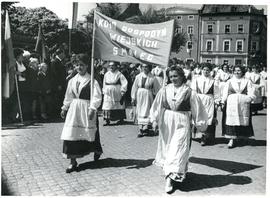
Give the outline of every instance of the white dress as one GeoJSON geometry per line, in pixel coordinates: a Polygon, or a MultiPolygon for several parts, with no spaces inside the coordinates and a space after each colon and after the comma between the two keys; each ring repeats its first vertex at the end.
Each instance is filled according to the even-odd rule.
{"type": "Polygon", "coordinates": [[[256,97],[252,103],[253,104],[262,104],[263,99],[262,98],[262,85],[263,87],[261,76],[259,73],[255,73],[253,71],[250,75],[250,79],[254,88],[255,88],[255,93],[256,97]]]}
{"type": "Polygon", "coordinates": [[[227,73],[222,70],[219,72],[218,73],[215,78],[217,86],[217,90],[218,88],[217,93],[218,93],[217,95],[217,99],[221,101],[222,97],[223,90],[226,83],[232,76],[228,71],[227,73]]]}
{"type": "Polygon", "coordinates": [[[227,113],[226,120],[226,125],[233,126],[247,126],[249,125],[250,113],[250,102],[255,99],[254,89],[250,80],[243,78],[238,79],[234,77],[228,81],[227,82],[224,88],[222,100],[223,103],[227,102],[226,113],[227,113]]]}
{"type": "Polygon", "coordinates": [[[150,73],[147,76],[145,73],[141,72],[141,73],[137,75],[133,84],[131,92],[131,98],[136,101],[136,116],[138,120],[138,124],[141,125],[149,125],[150,123],[149,115],[150,109],[154,99],[155,94],[156,95],[160,88],[160,86],[156,78],[150,73]]]}
{"type": "Polygon", "coordinates": [[[264,95],[266,98],[267,94],[267,72],[263,71],[262,71],[260,72],[261,76],[262,84],[261,82],[262,86],[262,92],[261,92],[263,97],[264,95]]]}
{"type": "Polygon", "coordinates": [[[122,94],[126,93],[128,83],[126,79],[122,73],[118,71],[112,72],[113,71],[109,71],[104,75],[103,84],[103,89],[104,99],[102,109],[105,110],[114,110],[125,109],[125,105],[124,104],[120,104],[120,100],[122,96],[122,94]]]}
{"type": "Polygon", "coordinates": [[[96,122],[97,116],[96,118],[96,114],[92,120],[88,120],[88,113],[89,109],[97,110],[101,103],[102,98],[100,86],[96,80],[94,82],[93,98],[90,102],[90,74],[86,73],[83,77],[78,74],[73,77],[73,78],[69,80],[62,108],[62,110],[68,110],[66,117],[65,122],[61,136],[62,141],[63,140],[75,141],[80,140],[86,140],[90,142],[94,142],[97,129],[96,122]]]}
{"type": "Polygon", "coordinates": [[[166,177],[168,176],[174,180],[178,181],[182,181],[185,177],[187,170],[189,156],[191,135],[191,119],[193,118],[196,127],[202,131],[206,130],[207,126],[207,115],[197,94],[194,92],[185,84],[177,88],[173,84],[169,84],[158,92],[150,110],[150,116],[151,122],[157,121],[160,133],[159,132],[158,147],[154,163],[157,165],[162,166],[166,177]]]}

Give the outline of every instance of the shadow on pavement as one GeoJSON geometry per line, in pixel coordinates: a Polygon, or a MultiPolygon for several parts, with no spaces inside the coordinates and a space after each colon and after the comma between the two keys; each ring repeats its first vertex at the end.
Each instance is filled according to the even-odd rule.
{"type": "Polygon", "coordinates": [[[252,170],[258,168],[263,167],[261,166],[255,165],[243,163],[230,161],[220,160],[212,159],[200,158],[194,157],[190,157],[189,162],[199,164],[208,166],[214,168],[229,172],[234,174],[252,170]]]}
{"type": "Polygon", "coordinates": [[[247,143],[247,145],[254,146],[266,146],[266,140],[261,140],[249,139],[247,143]]]}
{"type": "Polygon", "coordinates": [[[43,127],[43,125],[38,123],[30,122],[26,122],[24,123],[17,123],[4,125],[0,128],[3,130],[21,129],[28,129],[35,128],[39,128],[43,127]]]}
{"type": "Polygon", "coordinates": [[[250,177],[244,176],[224,175],[207,175],[194,173],[190,172],[192,173],[187,173],[187,177],[182,183],[174,182],[175,190],[178,190],[186,192],[204,189],[210,188],[214,188],[226,186],[231,184],[242,185],[252,183],[252,179],[250,177]]]}
{"type": "Polygon", "coordinates": [[[105,158],[107,159],[102,159],[98,161],[93,161],[80,164],[79,165],[77,169],[78,172],[81,171],[88,169],[96,169],[112,167],[127,167],[127,169],[138,169],[147,167],[151,165],[154,159],[141,160],[133,159],[121,159],[105,158]]]}

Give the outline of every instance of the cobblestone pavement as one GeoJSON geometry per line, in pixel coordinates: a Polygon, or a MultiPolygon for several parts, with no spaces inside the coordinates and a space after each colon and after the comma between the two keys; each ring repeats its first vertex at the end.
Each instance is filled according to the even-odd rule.
{"type": "MultiPolygon", "coordinates": [[[[123,125],[102,126],[102,120],[100,120],[101,141],[104,153],[97,163],[93,162],[93,154],[78,160],[80,171],[66,174],[65,169],[70,162],[62,157],[62,143],[59,137],[63,126],[63,122],[55,123],[40,123],[18,129],[4,127],[1,132],[2,140],[2,182],[7,185],[11,195],[54,195],[123,196],[145,196],[150,195],[161,196],[165,195],[164,188],[165,182],[162,169],[152,164],[157,146],[157,136],[146,136],[142,138],[137,138],[137,126],[128,122],[123,125]]],[[[262,114],[253,117],[253,122],[255,133],[255,138],[250,140],[247,145],[227,150],[227,141],[221,136],[220,123],[217,127],[217,137],[216,144],[212,146],[201,147],[198,141],[193,141],[190,157],[189,170],[185,182],[171,195],[226,195],[247,195],[254,194],[263,196],[266,192],[266,110],[259,113],[262,114]]],[[[217,117],[220,119],[220,112],[217,117]]]]}

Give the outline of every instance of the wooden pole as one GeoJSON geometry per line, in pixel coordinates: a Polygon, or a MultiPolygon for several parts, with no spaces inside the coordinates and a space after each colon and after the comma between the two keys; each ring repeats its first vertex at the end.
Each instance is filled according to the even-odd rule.
{"type": "Polygon", "coordinates": [[[91,90],[90,101],[92,101],[93,97],[94,81],[94,51],[95,35],[95,20],[96,10],[94,10],[94,14],[93,27],[92,40],[92,44],[91,59],[91,90]]]}
{"type": "Polygon", "coordinates": [[[69,56],[71,53],[71,34],[72,36],[71,32],[72,34],[72,29],[69,29],[69,56]]]}
{"type": "Polygon", "coordinates": [[[17,75],[15,73],[15,84],[17,96],[18,103],[19,109],[20,118],[22,125],[23,123],[23,117],[21,105],[20,98],[19,94],[18,85],[17,75]]]}

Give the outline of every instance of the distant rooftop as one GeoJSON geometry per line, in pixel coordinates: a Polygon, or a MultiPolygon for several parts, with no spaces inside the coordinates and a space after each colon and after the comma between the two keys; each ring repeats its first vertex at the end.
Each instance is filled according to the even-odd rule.
{"type": "Polygon", "coordinates": [[[243,13],[258,14],[264,14],[264,10],[262,9],[260,10],[256,8],[252,5],[203,5],[200,11],[201,14],[213,14],[230,13],[240,13],[245,14],[243,13]]]}
{"type": "Polygon", "coordinates": [[[189,14],[198,14],[198,10],[196,9],[189,8],[181,6],[173,6],[175,7],[171,7],[166,9],[164,8],[158,11],[158,14],[162,14],[171,15],[169,16],[174,15],[189,14]]]}

